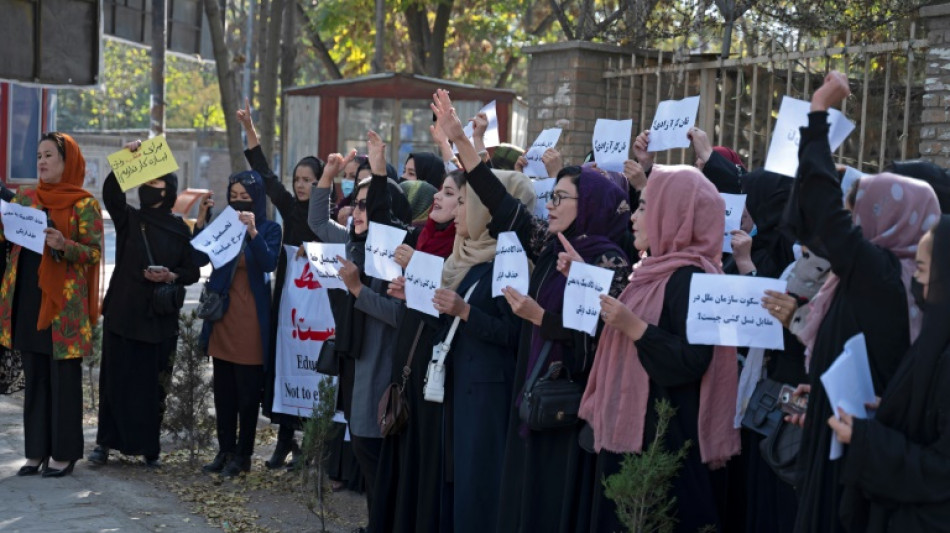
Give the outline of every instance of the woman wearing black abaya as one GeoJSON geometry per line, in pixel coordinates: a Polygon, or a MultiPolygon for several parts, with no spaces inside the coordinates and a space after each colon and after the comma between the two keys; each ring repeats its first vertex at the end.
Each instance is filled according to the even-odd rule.
{"type": "MultiPolygon", "coordinates": [[[[116,227],[116,264],[103,307],[103,340],[100,373],[100,397],[98,418],[97,447],[88,458],[91,463],[101,465],[107,463],[110,448],[128,455],[143,455],[148,466],[159,466],[160,429],[168,383],[171,378],[173,356],[177,348],[179,312],[158,313],[153,305],[153,293],[160,283],[189,285],[199,280],[199,269],[192,259],[191,232],[182,219],[170,211],[177,197],[178,179],[172,173],[139,186],[140,209],[129,207],[115,175],[111,172],[103,184],[103,201],[116,227]]],[[[142,142],[136,141],[126,147],[136,151],[142,142]]]]}
{"type": "Polygon", "coordinates": [[[886,532],[902,532],[945,531],[950,523],[950,396],[946,393],[950,385],[950,304],[950,216],[943,216],[940,221],[919,243],[915,276],[915,297],[924,314],[921,334],[905,356],[887,389],[873,419],[858,419],[839,409],[840,420],[831,416],[827,422],[834,430],[839,441],[849,445],[843,469],[843,481],[846,487],[840,511],[841,519],[849,531],[886,532]]]}
{"type": "Polygon", "coordinates": [[[840,185],[828,142],[828,108],[838,103],[850,94],[847,77],[833,71],[813,96],[808,127],[802,128],[799,155],[799,176],[790,212],[797,220],[792,224],[800,241],[830,260],[833,272],[815,298],[805,326],[799,335],[807,347],[810,391],[798,463],[805,473],[799,492],[800,503],[795,532],[828,532],[841,530],[838,511],[842,485],[842,461],[828,460],[832,432],[825,422],[832,412],[820,378],[842,351],[845,342],[858,333],[864,333],[875,392],[882,393],[893,377],[903,355],[920,326],[919,313],[909,300],[908,288],[917,242],[939,215],[937,200],[931,188],[920,181],[889,174],[865,177],[860,180],[852,215],[842,207],[840,185]]]}

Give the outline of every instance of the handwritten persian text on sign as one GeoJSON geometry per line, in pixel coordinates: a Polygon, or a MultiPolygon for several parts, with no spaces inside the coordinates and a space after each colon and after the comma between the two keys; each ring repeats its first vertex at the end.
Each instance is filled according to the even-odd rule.
{"type": "Polygon", "coordinates": [[[398,228],[370,221],[367,239],[365,245],[365,271],[367,275],[387,281],[391,281],[402,274],[402,268],[394,261],[395,250],[403,241],[407,232],[398,228]]]}
{"type": "Polygon", "coordinates": [[[220,268],[228,263],[237,256],[240,251],[242,242],[247,232],[247,227],[239,218],[238,212],[228,206],[200,233],[191,241],[191,245],[197,250],[207,255],[215,269],[220,268]]]}
{"type": "Polygon", "coordinates": [[[309,275],[324,288],[331,289],[346,289],[345,285],[339,275],[339,271],[342,266],[336,256],[346,257],[345,245],[340,243],[330,243],[308,242],[304,246],[310,264],[309,275]]]}
{"type": "MultiPolygon", "coordinates": [[[[809,102],[785,96],[782,101],[776,121],[765,163],[765,170],[793,177],[797,176],[800,135],[800,128],[808,125],[810,106],[809,102]]],[[[828,109],[830,127],[828,135],[829,144],[832,151],[836,150],[854,129],[855,125],[836,109],[828,109]]]]}
{"type": "Polygon", "coordinates": [[[556,180],[555,178],[537,178],[532,180],[537,199],[535,205],[534,214],[543,220],[548,220],[548,213],[547,204],[553,190],[556,180]]]}
{"type": "Polygon", "coordinates": [[[746,195],[736,194],[720,193],[725,203],[725,221],[724,238],[722,251],[726,253],[733,253],[731,243],[732,231],[741,229],[741,221],[743,212],[745,207],[746,195]]]}
{"type": "Polygon", "coordinates": [[[529,287],[529,273],[527,256],[515,232],[503,232],[498,235],[495,260],[493,268],[492,287],[492,297],[502,296],[502,289],[509,286],[522,294],[527,294],[529,287]]]}
{"type": "Polygon", "coordinates": [[[0,213],[2,213],[2,220],[4,235],[7,240],[30,250],[38,254],[43,254],[46,237],[44,231],[47,227],[47,215],[41,210],[3,201],[0,201],[0,213]]]}
{"type": "Polygon", "coordinates": [[[562,132],[562,128],[550,128],[542,131],[529,149],[525,154],[528,163],[523,172],[530,177],[548,177],[548,173],[542,161],[542,156],[547,149],[554,147],[557,143],[562,132]]]}
{"type": "Polygon", "coordinates": [[[123,149],[108,156],[107,159],[123,192],[137,186],[175,171],[179,168],[170,149],[167,144],[165,137],[160,135],[142,142],[140,148],[134,152],[127,149],[123,149]]]}
{"type": "Polygon", "coordinates": [[[669,100],[661,102],[658,106],[650,130],[648,151],[655,152],[678,148],[684,148],[689,147],[690,143],[687,133],[694,126],[698,110],[700,97],[696,96],[678,100],[669,100]]]}
{"type": "Polygon", "coordinates": [[[405,272],[405,289],[406,303],[408,307],[433,316],[438,317],[439,313],[435,308],[432,301],[435,296],[435,291],[440,287],[444,259],[437,256],[419,251],[415,251],[412,256],[405,272]]]}
{"type": "Polygon", "coordinates": [[[579,262],[573,262],[570,267],[570,271],[566,284],[562,314],[563,327],[585,332],[589,335],[595,335],[600,313],[600,295],[608,293],[614,274],[611,270],[579,262]]]}
{"type": "Polygon", "coordinates": [[[766,290],[785,292],[787,282],[774,279],[748,276],[712,274],[693,274],[690,287],[687,323],[687,338],[691,344],[755,347],[769,349],[784,349],[782,324],[762,307],[761,302],[766,290]]]}
{"type": "Polygon", "coordinates": [[[629,159],[629,150],[633,119],[621,120],[597,119],[593,133],[593,142],[594,159],[600,169],[616,172],[622,172],[624,161],[629,159]]]}
{"type": "MultiPolygon", "coordinates": [[[[497,147],[500,143],[500,139],[496,107],[496,101],[494,100],[482,108],[478,113],[485,113],[488,119],[488,125],[483,137],[483,140],[485,148],[497,147]]],[[[472,122],[468,122],[463,129],[464,133],[474,145],[473,135],[474,131],[474,126],[472,122]]]]}

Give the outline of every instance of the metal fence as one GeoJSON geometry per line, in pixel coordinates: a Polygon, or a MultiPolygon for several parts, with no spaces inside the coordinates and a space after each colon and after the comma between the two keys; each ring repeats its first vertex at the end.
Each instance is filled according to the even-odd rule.
{"type": "MultiPolygon", "coordinates": [[[[830,70],[839,70],[849,75],[853,94],[842,106],[842,112],[856,123],[856,129],[835,154],[839,163],[853,166],[865,172],[877,172],[892,160],[918,157],[919,129],[915,126],[921,115],[925,68],[922,52],[929,46],[927,40],[915,38],[916,26],[911,23],[908,38],[897,41],[853,44],[849,33],[844,46],[826,46],[788,51],[776,51],[774,42],[766,53],[759,49],[741,49],[738,57],[728,59],[692,56],[683,58],[662,52],[638,54],[612,61],[603,78],[607,86],[605,118],[634,118],[635,131],[646,130],[660,101],[701,95],[697,125],[706,131],[714,144],[728,146],[740,153],[750,169],[763,166],[779,106],[784,95],[808,100],[830,70]]],[[[658,163],[692,163],[692,150],[682,149],[658,154],[658,163]]]]}

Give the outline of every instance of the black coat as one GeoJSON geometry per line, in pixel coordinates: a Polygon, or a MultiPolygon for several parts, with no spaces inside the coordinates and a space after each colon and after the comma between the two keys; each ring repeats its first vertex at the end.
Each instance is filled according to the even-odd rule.
{"type": "Polygon", "coordinates": [[[152,292],[159,284],[146,280],[143,274],[147,266],[154,264],[164,266],[179,276],[175,283],[182,285],[194,284],[200,277],[199,269],[193,260],[192,248],[187,237],[188,229],[184,222],[179,219],[172,220],[172,224],[180,224],[181,232],[174,233],[147,223],[145,231],[154,261],[149,261],[141,226],[145,221],[139,210],[129,206],[114,174],[110,173],[103,184],[103,202],[113,221],[116,231],[116,263],[103,306],[104,324],[109,331],[126,338],[147,343],[157,343],[178,335],[178,315],[156,316],[151,309],[152,292]]]}

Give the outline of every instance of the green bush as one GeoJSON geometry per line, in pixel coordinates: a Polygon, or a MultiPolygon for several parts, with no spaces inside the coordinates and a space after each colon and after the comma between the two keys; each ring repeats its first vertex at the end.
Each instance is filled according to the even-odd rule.
{"type": "Polygon", "coordinates": [[[208,359],[199,342],[200,332],[200,325],[195,312],[182,313],[179,319],[179,331],[178,349],[173,361],[169,366],[173,366],[172,378],[168,388],[163,426],[176,442],[182,443],[190,452],[190,461],[194,463],[202,449],[210,445],[215,433],[214,419],[210,412],[210,408],[213,404],[211,379],[208,370],[208,359]]]}

